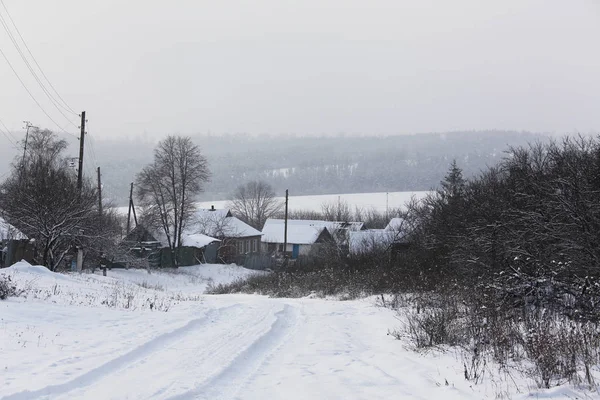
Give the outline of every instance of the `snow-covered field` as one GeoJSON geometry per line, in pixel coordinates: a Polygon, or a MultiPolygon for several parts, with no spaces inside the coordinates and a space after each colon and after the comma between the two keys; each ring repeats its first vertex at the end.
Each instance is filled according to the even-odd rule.
{"type": "Polygon", "coordinates": [[[180,268],[177,273],[154,272],[150,275],[144,270],[111,270],[108,277],[88,274],[54,274],[43,268],[20,264],[0,271],[27,291],[22,297],[0,301],[0,399],[396,399],[593,398],[595,394],[563,386],[544,391],[534,389],[531,382],[517,376],[504,377],[500,374],[476,385],[463,379],[462,359],[453,351],[420,354],[409,350],[406,343],[393,339],[387,332],[403,323],[393,311],[377,306],[375,298],[346,302],[318,299],[273,299],[255,295],[212,296],[202,294],[209,283],[223,283],[254,273],[237,266],[211,265],[180,268]]]}
{"type": "MultiPolygon", "coordinates": [[[[339,200],[347,202],[353,212],[357,206],[366,210],[374,209],[380,212],[385,212],[387,209],[402,208],[413,196],[418,199],[423,197],[429,192],[423,191],[416,191],[412,192],[397,192],[334,194],[329,195],[289,196],[289,210],[300,210],[321,211],[323,203],[331,203],[339,200]]],[[[219,200],[215,201],[201,201],[197,203],[200,208],[209,208],[213,206],[218,209],[223,209],[228,207],[229,200],[219,200]]],[[[119,213],[126,215],[129,207],[117,207],[119,213]]],[[[279,197],[278,199],[283,202],[285,197],[279,197]]]]}
{"type": "MultiPolygon", "coordinates": [[[[353,212],[356,207],[367,210],[374,209],[380,212],[386,212],[386,207],[393,208],[401,208],[414,196],[418,199],[423,197],[429,192],[423,191],[418,191],[414,192],[398,192],[335,194],[327,195],[289,196],[289,210],[300,210],[321,211],[323,204],[335,202],[339,200],[347,202],[353,212]]],[[[218,209],[227,207],[228,201],[222,200],[220,201],[207,201],[199,202],[200,208],[210,208],[212,204],[218,209]]],[[[284,197],[279,198],[279,201],[285,201],[284,197]]]]}

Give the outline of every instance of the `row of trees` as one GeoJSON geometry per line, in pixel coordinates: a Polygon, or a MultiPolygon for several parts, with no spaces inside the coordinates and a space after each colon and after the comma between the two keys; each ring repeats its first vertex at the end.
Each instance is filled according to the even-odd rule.
{"type": "Polygon", "coordinates": [[[412,204],[405,217],[411,226],[413,239],[411,274],[425,288],[437,288],[450,285],[477,289],[476,293],[485,293],[490,302],[512,306],[526,304],[556,308],[572,317],[600,319],[600,313],[594,308],[600,299],[600,201],[600,141],[586,138],[566,139],[561,143],[535,144],[525,148],[510,148],[504,161],[471,180],[465,181],[458,166],[454,163],[441,188],[422,202],[412,204]]]}

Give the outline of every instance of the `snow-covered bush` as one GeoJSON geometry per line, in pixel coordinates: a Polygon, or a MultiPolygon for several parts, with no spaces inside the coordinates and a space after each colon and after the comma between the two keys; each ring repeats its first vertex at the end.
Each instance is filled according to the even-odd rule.
{"type": "Polygon", "coordinates": [[[10,297],[15,297],[19,295],[19,292],[15,283],[11,279],[10,275],[0,275],[0,300],[4,300],[10,297]]]}

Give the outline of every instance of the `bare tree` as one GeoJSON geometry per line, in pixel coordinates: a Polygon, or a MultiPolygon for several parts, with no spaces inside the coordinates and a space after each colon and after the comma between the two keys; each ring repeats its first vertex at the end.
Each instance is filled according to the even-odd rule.
{"type": "Polygon", "coordinates": [[[98,202],[98,195],[94,186],[85,179],[82,190],[78,190],[76,177],[61,154],[67,147],[65,140],[59,140],[55,134],[48,130],[34,130],[29,134],[28,151],[23,159],[19,157],[13,166],[12,174],[0,185],[0,212],[7,222],[13,225],[28,237],[34,240],[41,257],[37,261],[54,271],[75,245],[83,246],[89,243],[100,244],[106,233],[101,224],[97,206],[98,202]]]}
{"type": "Polygon", "coordinates": [[[207,211],[198,214],[194,219],[194,231],[217,239],[219,240],[218,254],[222,261],[227,262],[236,254],[236,246],[241,235],[235,224],[232,222],[232,218],[228,217],[226,213],[220,210],[215,212],[207,211]]]}
{"type": "Polygon", "coordinates": [[[172,266],[178,266],[178,256],[182,243],[181,239],[183,231],[193,214],[195,208],[194,203],[198,194],[202,192],[204,184],[209,180],[210,174],[207,161],[198,146],[193,143],[190,137],[169,136],[157,144],[154,153],[154,161],[143,169],[136,177],[136,194],[142,207],[146,210],[146,217],[148,221],[154,221],[157,227],[164,233],[171,252],[172,266]]]}
{"type": "Polygon", "coordinates": [[[270,185],[263,181],[252,181],[238,187],[234,193],[230,206],[232,212],[245,222],[257,229],[261,229],[267,219],[279,212],[283,208],[283,203],[277,199],[275,193],[270,185]]]}
{"type": "Polygon", "coordinates": [[[345,222],[350,221],[352,217],[352,213],[349,205],[347,201],[339,199],[339,196],[337,201],[325,202],[321,205],[322,213],[326,221],[336,221],[345,222]]]}

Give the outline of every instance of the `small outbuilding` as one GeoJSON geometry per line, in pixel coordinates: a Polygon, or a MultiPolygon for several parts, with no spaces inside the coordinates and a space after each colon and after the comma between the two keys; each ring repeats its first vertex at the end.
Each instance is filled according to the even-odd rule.
{"type": "Polygon", "coordinates": [[[31,262],[33,261],[35,250],[34,242],[30,241],[27,236],[14,226],[10,224],[0,216],[0,268],[9,266],[21,260],[25,260],[31,262]]]}

